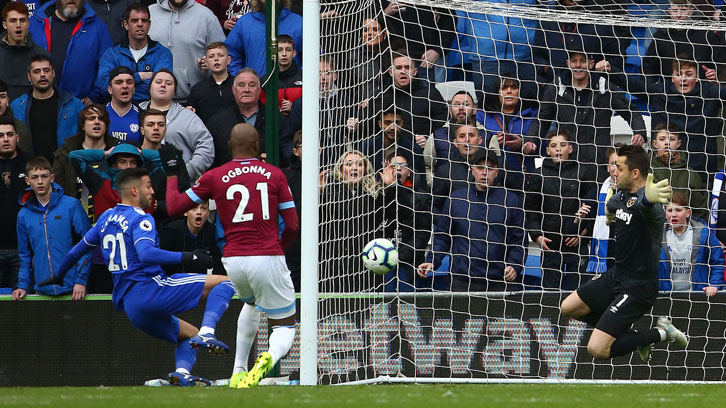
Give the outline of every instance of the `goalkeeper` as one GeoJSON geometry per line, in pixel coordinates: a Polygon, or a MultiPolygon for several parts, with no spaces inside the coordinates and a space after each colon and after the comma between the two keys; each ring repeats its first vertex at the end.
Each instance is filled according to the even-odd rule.
{"type": "Polygon", "coordinates": [[[563,315],[583,321],[595,327],[588,343],[588,352],[595,358],[608,359],[638,350],[642,361],[648,361],[652,344],[662,341],[674,342],[683,349],[688,345],[688,337],[675,327],[667,317],[659,317],[656,326],[648,330],[638,331],[631,328],[633,323],[651,311],[658,293],[658,266],[665,220],[663,204],[669,202],[672,192],[667,179],[653,184],[653,175],[649,173],[649,157],[641,146],[627,145],[619,148],[615,176],[617,180],[617,192],[610,191],[606,200],[606,215],[614,237],[615,266],[584,284],[562,302],[561,308],[563,315]]]}

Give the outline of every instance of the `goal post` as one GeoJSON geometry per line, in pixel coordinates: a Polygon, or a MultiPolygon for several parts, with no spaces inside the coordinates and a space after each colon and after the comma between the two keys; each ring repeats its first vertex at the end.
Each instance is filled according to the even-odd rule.
{"type": "MultiPolygon", "coordinates": [[[[654,348],[650,362],[642,362],[636,353],[603,362],[588,356],[586,342],[592,330],[583,323],[561,315],[559,305],[570,291],[544,290],[541,281],[541,253],[525,230],[523,255],[516,265],[523,280],[521,290],[450,292],[447,281],[456,261],[451,256],[435,271],[426,285],[386,287],[386,279],[365,270],[359,256],[364,244],[374,238],[392,239],[400,253],[411,253],[400,264],[411,277],[418,264],[436,254],[435,234],[448,234],[451,240],[473,232],[472,221],[466,234],[438,230],[436,213],[455,195],[453,190],[442,193],[433,187],[435,182],[474,184],[451,169],[435,174],[436,161],[455,160],[429,153],[437,147],[422,146],[427,189],[409,201],[396,187],[402,177],[396,173],[392,189],[384,180],[384,172],[395,150],[374,141],[390,126],[407,127],[395,121],[431,121],[432,127],[424,134],[411,131],[411,138],[434,138],[436,117],[397,106],[390,109],[382,102],[390,92],[394,101],[418,100],[433,106],[434,88],[450,109],[449,100],[458,90],[468,90],[484,110],[491,109],[484,101],[500,98],[498,91],[473,86],[472,74],[499,76],[463,64],[461,58],[477,54],[461,44],[478,40],[474,34],[458,32],[463,26],[492,17],[561,23],[593,24],[625,29],[648,29],[641,39],[635,36],[622,65],[642,60],[653,30],[670,28],[726,32],[726,22],[705,19],[677,20],[651,17],[668,9],[662,2],[643,2],[631,13],[607,14],[572,10],[556,11],[541,4],[528,5],[469,0],[398,0],[398,11],[440,8],[458,18],[459,25],[441,30],[441,36],[453,34],[451,43],[441,44],[442,57],[430,63],[428,79],[432,90],[427,96],[394,89],[392,74],[387,71],[399,47],[368,44],[360,38],[364,23],[384,20],[411,29],[393,13],[384,18],[384,10],[372,6],[380,0],[303,0],[303,92],[302,163],[300,349],[281,361],[282,374],[299,372],[301,385],[397,382],[603,383],[660,382],[720,382],[726,380],[726,283],[715,296],[706,296],[702,290],[685,290],[675,279],[665,278],[677,291],[661,291],[652,312],[634,324],[635,329],[651,328],[659,316],[668,316],[691,337],[687,351],[661,343],[654,348]],[[402,219],[416,218],[409,239],[402,219]],[[424,248],[411,244],[420,234],[426,234],[424,248]],[[459,77],[437,84],[441,73],[459,77]],[[429,214],[431,219],[418,220],[418,214],[429,214]]],[[[666,96],[666,91],[645,97],[633,87],[611,85],[606,76],[598,77],[592,94],[610,92],[612,100],[623,98],[645,116],[643,130],[636,121],[622,119],[610,105],[612,123],[608,120],[607,147],[593,140],[584,142],[573,151],[610,147],[642,130],[648,152],[653,154],[651,117],[672,117],[667,107],[659,107],[654,100],[666,96]]],[[[540,83],[536,75],[519,81],[536,85],[536,92],[519,98],[537,104],[551,85],[559,96],[567,85],[556,81],[540,83]]],[[[723,128],[714,133],[713,126],[701,132],[686,132],[681,150],[690,152],[697,137],[725,145],[723,128]]],[[[483,143],[505,163],[508,154],[492,129],[479,122],[483,143]]],[[[449,128],[443,140],[450,154],[457,154],[454,127],[448,116],[443,120],[449,128]]],[[[527,172],[538,172],[547,153],[539,134],[538,157],[527,172]]],[[[705,122],[721,123],[722,111],[704,110],[698,116],[705,122]]],[[[723,168],[723,151],[701,150],[709,164],[716,159],[723,168]]],[[[686,191],[710,196],[711,177],[705,177],[700,187],[686,191]]],[[[506,186],[507,194],[517,194],[525,200],[525,182],[516,187],[506,186]]],[[[694,257],[690,266],[714,270],[709,261],[694,257]]],[[[548,126],[582,126],[574,117],[548,126]]],[[[559,210],[541,209],[542,217],[568,215],[559,210]]],[[[498,121],[504,132],[526,137],[523,127],[508,130],[498,121]]],[[[468,257],[469,265],[489,260],[488,255],[468,257]]],[[[469,196],[455,198],[471,208],[476,204],[469,196]]],[[[413,171],[417,155],[411,154],[405,167],[413,171]]],[[[589,249],[576,255],[581,263],[589,260],[589,249]]],[[[507,220],[486,221],[509,228],[507,220]]],[[[555,111],[571,108],[554,102],[555,111]]],[[[496,49],[508,40],[492,40],[496,49]]],[[[579,165],[596,165],[575,157],[579,165]]],[[[713,86],[726,86],[726,82],[711,81],[713,86]]],[[[595,180],[599,194],[603,179],[595,180]]],[[[706,201],[702,212],[709,213],[710,207],[706,201]]],[[[382,35],[396,37],[388,28],[382,35]]],[[[541,119],[541,108],[531,119],[541,119]]],[[[626,76],[643,76],[634,70],[626,76]]]]}
{"type": "MultiPolygon", "coordinates": [[[[318,381],[318,284],[318,198],[319,162],[317,154],[305,154],[303,158],[302,169],[303,185],[301,204],[301,231],[303,235],[301,242],[301,290],[300,313],[300,381],[302,385],[316,385],[318,381]]],[[[320,25],[320,0],[303,0],[303,13],[308,17],[303,20],[303,80],[303,132],[302,140],[307,152],[317,152],[319,143],[319,85],[320,25]]]]}

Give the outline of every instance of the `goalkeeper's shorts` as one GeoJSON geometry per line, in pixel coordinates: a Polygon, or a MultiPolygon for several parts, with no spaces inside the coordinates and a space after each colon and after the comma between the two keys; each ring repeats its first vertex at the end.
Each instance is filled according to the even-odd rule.
{"type": "Polygon", "coordinates": [[[614,280],[611,272],[606,272],[577,289],[578,295],[591,310],[591,314],[599,319],[595,327],[600,330],[614,337],[618,337],[636,321],[651,311],[653,304],[648,304],[632,294],[627,292],[614,280]]]}
{"type": "Polygon", "coordinates": [[[124,296],[124,309],[132,325],[140,329],[150,335],[172,343],[177,343],[180,328],[178,319],[173,314],[185,312],[197,306],[202,295],[206,278],[205,274],[175,274],[171,276],[158,275],[149,280],[136,283],[124,296]]]}

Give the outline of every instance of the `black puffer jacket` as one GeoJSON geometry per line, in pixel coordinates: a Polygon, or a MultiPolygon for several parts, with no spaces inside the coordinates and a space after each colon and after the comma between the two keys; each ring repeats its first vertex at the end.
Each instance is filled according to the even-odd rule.
{"type": "Polygon", "coordinates": [[[544,235],[553,241],[547,245],[553,250],[574,251],[563,244],[564,237],[577,235],[587,228],[587,235],[591,235],[597,210],[597,185],[594,181],[594,174],[591,166],[582,166],[573,160],[564,161],[559,164],[547,157],[540,168],[529,178],[525,186],[526,196],[524,206],[526,212],[525,217],[525,226],[532,240],[536,241],[539,236],[544,235]],[[590,214],[577,224],[575,214],[583,203],[591,206],[590,214]]]}
{"type": "Polygon", "coordinates": [[[426,247],[431,235],[432,216],[431,209],[431,198],[429,194],[416,191],[411,187],[398,184],[393,184],[385,188],[384,193],[385,217],[385,238],[389,239],[398,244],[399,264],[414,269],[421,263],[425,261],[426,247]]]}
{"type": "Polygon", "coordinates": [[[571,80],[560,78],[557,84],[547,86],[540,105],[539,120],[535,120],[528,132],[529,136],[534,137],[539,136],[544,138],[553,121],[569,131],[576,145],[576,157],[580,162],[605,164],[607,160],[605,153],[606,149],[611,145],[610,125],[612,116],[617,112],[629,123],[634,132],[640,134],[647,139],[646,127],[641,114],[632,109],[622,92],[611,92],[604,77],[594,82],[592,77],[590,82],[590,86],[578,91],[571,84],[571,80]]]}
{"type": "Polygon", "coordinates": [[[364,267],[360,256],[365,245],[373,239],[382,237],[383,202],[381,193],[375,198],[358,187],[351,188],[348,184],[337,181],[327,185],[322,193],[320,203],[320,242],[319,249],[320,269],[319,284],[320,292],[339,292],[352,293],[366,291],[382,290],[382,278],[368,271],[364,267]]]}

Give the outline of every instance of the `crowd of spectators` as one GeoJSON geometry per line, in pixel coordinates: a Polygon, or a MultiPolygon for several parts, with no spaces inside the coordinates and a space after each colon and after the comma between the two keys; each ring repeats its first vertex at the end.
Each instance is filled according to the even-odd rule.
{"type": "MultiPolygon", "coordinates": [[[[320,291],[337,292],[438,290],[493,291],[532,289],[571,289],[608,268],[611,237],[602,212],[604,199],[616,183],[613,167],[618,155],[610,124],[619,115],[630,127],[629,143],[650,148],[655,180],[669,179],[676,193],[668,206],[661,266],[661,290],[696,290],[711,295],[724,288],[724,246],[719,233],[726,225],[726,196],[722,189],[725,152],[724,105],[726,98],[726,29],[662,27],[644,36],[635,28],[621,25],[511,17],[404,4],[394,0],[374,0],[363,12],[358,4],[321,1],[320,110],[320,291]],[[359,257],[362,249],[372,238],[393,239],[399,250],[399,268],[382,277],[366,271],[359,257]]],[[[90,0],[10,1],[0,1],[4,31],[0,35],[0,163],[4,184],[0,190],[0,205],[8,216],[0,242],[0,286],[12,289],[15,300],[33,292],[82,298],[87,293],[111,293],[112,274],[96,252],[62,286],[36,287],[101,213],[121,201],[114,184],[119,169],[142,166],[149,170],[157,197],[153,210],[164,249],[185,251],[203,247],[216,255],[215,268],[197,273],[223,273],[213,202],[203,204],[177,219],[169,219],[165,204],[166,176],[160,159],[170,144],[181,150],[184,162],[182,184],[189,184],[207,170],[231,159],[228,143],[232,127],[247,122],[260,132],[260,159],[267,158],[266,136],[278,138],[279,158],[299,210],[301,197],[302,122],[302,21],[300,1],[278,0],[278,43],[275,73],[279,78],[277,116],[266,118],[265,0],[90,0]],[[266,135],[267,121],[279,120],[279,135],[266,135]]],[[[701,0],[639,3],[598,0],[507,0],[514,7],[539,8],[543,13],[599,13],[606,17],[646,10],[656,18],[681,22],[722,20],[720,5],[701,0]]],[[[287,260],[297,290],[300,283],[300,240],[288,250],[287,260]]]]}

